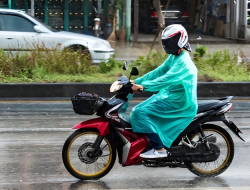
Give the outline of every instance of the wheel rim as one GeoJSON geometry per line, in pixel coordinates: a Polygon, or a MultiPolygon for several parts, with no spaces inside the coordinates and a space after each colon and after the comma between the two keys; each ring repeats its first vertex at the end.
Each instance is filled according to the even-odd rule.
{"type": "Polygon", "coordinates": [[[105,171],[107,169],[111,162],[112,156],[112,149],[110,143],[105,137],[101,144],[99,149],[102,150],[102,154],[98,157],[90,158],[85,154],[91,149],[91,145],[95,142],[95,140],[99,134],[94,132],[85,132],[75,136],[70,143],[67,150],[67,160],[71,168],[77,173],[84,176],[93,177],[98,175],[105,171]]]}
{"type": "MultiPolygon", "coordinates": [[[[227,164],[230,157],[231,150],[229,142],[225,135],[220,132],[220,131],[212,129],[206,129],[204,130],[205,136],[207,136],[213,133],[213,135],[210,141],[208,137],[208,142],[214,143],[219,147],[220,151],[220,155],[218,159],[212,162],[208,162],[194,163],[191,164],[194,169],[200,172],[205,173],[213,173],[218,171],[222,168],[227,164]]],[[[193,136],[192,141],[193,141],[197,142],[199,139],[201,134],[197,133],[193,136]]]]}

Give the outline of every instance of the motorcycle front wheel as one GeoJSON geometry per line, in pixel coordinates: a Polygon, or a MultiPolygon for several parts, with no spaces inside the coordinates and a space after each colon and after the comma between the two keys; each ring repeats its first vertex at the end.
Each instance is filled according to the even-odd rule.
{"type": "MultiPolygon", "coordinates": [[[[220,155],[217,160],[216,160],[212,162],[202,162],[190,163],[186,163],[187,168],[193,173],[201,177],[213,177],[219,175],[225,171],[230,165],[233,159],[234,155],[234,145],[233,141],[231,137],[227,131],[221,127],[213,124],[206,124],[202,126],[205,136],[207,136],[212,135],[207,139],[209,144],[210,143],[214,143],[220,150],[220,155]]],[[[199,132],[195,132],[191,134],[190,133],[189,137],[192,142],[196,142],[200,141],[201,137],[201,135],[199,132]]]]}
{"type": "Polygon", "coordinates": [[[98,149],[97,154],[93,157],[88,156],[90,151],[93,150],[92,146],[97,138],[101,134],[99,134],[98,130],[92,129],[79,129],[70,135],[63,146],[62,155],[63,162],[66,168],[70,174],[79,179],[84,180],[89,180],[98,179],[106,175],[110,171],[114,164],[116,159],[116,153],[115,149],[112,144],[111,138],[105,136],[98,149]]]}

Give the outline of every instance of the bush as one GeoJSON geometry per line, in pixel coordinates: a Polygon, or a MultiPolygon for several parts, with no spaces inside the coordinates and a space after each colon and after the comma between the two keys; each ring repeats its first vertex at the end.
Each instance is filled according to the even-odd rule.
{"type": "Polygon", "coordinates": [[[106,61],[104,62],[99,63],[99,69],[100,73],[107,73],[113,70],[114,69],[122,66],[122,62],[118,61],[115,60],[115,55],[113,56],[106,61]]]}
{"type": "Polygon", "coordinates": [[[153,70],[163,63],[167,58],[169,56],[165,53],[152,52],[146,57],[144,57],[140,56],[137,60],[132,63],[132,66],[136,66],[138,69],[140,74],[139,75],[141,76],[153,70]]]}
{"type": "Polygon", "coordinates": [[[207,51],[207,50],[206,46],[202,46],[198,44],[197,47],[194,52],[193,55],[194,60],[198,60],[200,58],[204,56],[207,51]]]}
{"type": "MultiPolygon", "coordinates": [[[[123,62],[115,60],[115,56],[111,57],[107,62],[103,62],[98,65],[92,65],[89,57],[83,55],[81,51],[73,52],[69,49],[62,50],[56,49],[52,51],[44,48],[37,47],[35,50],[28,53],[19,52],[15,53],[10,50],[7,54],[0,50],[0,80],[3,82],[22,83],[27,82],[113,82],[120,76],[123,74],[122,68],[123,62]]],[[[237,64],[237,55],[232,53],[227,49],[217,51],[211,54],[206,52],[206,47],[198,45],[193,54],[193,60],[197,67],[200,81],[249,81],[250,77],[249,73],[250,69],[250,64],[248,63],[237,64]]],[[[129,65],[129,70],[123,73],[127,76],[129,76],[130,69],[134,66],[138,67],[139,72],[139,76],[141,76],[156,68],[166,60],[168,56],[165,52],[161,53],[152,52],[147,57],[140,57],[129,65]]]]}
{"type": "Polygon", "coordinates": [[[237,56],[236,54],[232,54],[228,49],[224,49],[214,52],[213,54],[209,54],[204,58],[196,60],[195,59],[195,63],[197,67],[199,72],[199,76],[202,78],[210,78],[210,81],[249,81],[250,79],[248,70],[249,66],[249,63],[246,63],[238,65],[237,62],[237,56]]]}
{"type": "Polygon", "coordinates": [[[0,71],[1,75],[14,77],[18,77],[22,76],[23,77],[32,78],[37,72],[42,70],[49,74],[53,73],[66,74],[72,74],[72,75],[80,73],[86,73],[96,71],[91,62],[90,55],[83,55],[81,51],[73,52],[69,49],[59,50],[59,48],[55,48],[54,50],[49,50],[45,48],[39,47],[34,48],[36,49],[27,53],[19,52],[12,52],[10,49],[9,52],[5,53],[1,50],[0,53],[0,66],[1,70],[0,71]]]}

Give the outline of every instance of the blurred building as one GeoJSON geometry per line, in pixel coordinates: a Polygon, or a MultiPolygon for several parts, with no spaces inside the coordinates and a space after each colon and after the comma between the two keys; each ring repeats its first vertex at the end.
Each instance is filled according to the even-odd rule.
{"type": "MultiPolygon", "coordinates": [[[[157,15],[154,11],[153,0],[0,0],[0,7],[4,8],[21,9],[25,10],[53,28],[68,31],[89,34],[93,34],[94,20],[96,17],[100,17],[103,34],[102,38],[107,38],[114,28],[118,38],[121,27],[126,28],[126,35],[130,35],[131,30],[133,33],[140,32],[154,33],[157,28],[157,15]],[[139,10],[137,15],[134,10],[139,10]],[[138,9],[134,8],[138,5],[138,9]],[[138,27],[134,27],[136,23],[138,27]],[[114,23],[113,18],[116,18],[114,23]],[[134,2],[137,2],[135,6],[134,2]]],[[[250,13],[250,0],[171,0],[167,12],[166,7],[168,0],[161,0],[161,6],[162,10],[165,14],[165,18],[166,24],[180,23],[184,25],[189,32],[195,32],[199,34],[205,34],[225,38],[250,41],[250,13]],[[179,11],[183,14],[177,14],[172,11],[179,11]]],[[[125,39],[130,39],[129,37],[125,39]]]]}
{"type": "Polygon", "coordinates": [[[89,34],[93,34],[93,30],[94,20],[97,17],[101,18],[104,30],[107,22],[112,23],[113,9],[113,1],[107,0],[4,0],[0,3],[0,7],[3,8],[19,9],[24,10],[29,14],[35,17],[46,24],[53,28],[73,32],[89,34]]]}

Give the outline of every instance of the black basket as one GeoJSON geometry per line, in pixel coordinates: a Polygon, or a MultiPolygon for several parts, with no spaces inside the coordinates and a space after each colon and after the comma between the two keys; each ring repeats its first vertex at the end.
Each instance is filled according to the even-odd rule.
{"type": "Polygon", "coordinates": [[[96,112],[97,112],[100,107],[101,107],[105,100],[97,95],[98,94],[94,94],[82,92],[72,98],[71,99],[75,113],[82,115],[92,115],[96,112]]]}

